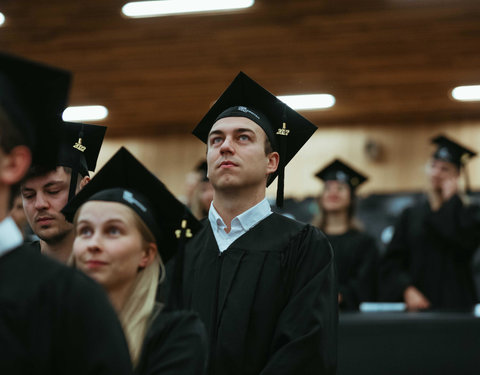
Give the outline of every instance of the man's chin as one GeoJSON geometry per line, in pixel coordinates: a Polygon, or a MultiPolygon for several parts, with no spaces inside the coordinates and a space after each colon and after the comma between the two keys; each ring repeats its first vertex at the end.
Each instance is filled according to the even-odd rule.
{"type": "Polygon", "coordinates": [[[54,243],[58,242],[64,238],[66,237],[67,233],[61,232],[56,228],[50,228],[46,229],[42,229],[35,233],[40,239],[47,243],[54,243]]]}

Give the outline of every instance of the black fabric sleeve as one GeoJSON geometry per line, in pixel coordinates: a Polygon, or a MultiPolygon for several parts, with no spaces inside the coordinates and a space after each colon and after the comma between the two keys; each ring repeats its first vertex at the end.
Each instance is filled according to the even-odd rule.
{"type": "Polygon", "coordinates": [[[156,317],[149,330],[145,338],[144,345],[139,363],[135,370],[135,374],[140,375],[185,375],[196,374],[201,375],[206,373],[207,351],[207,338],[205,328],[203,324],[195,313],[183,311],[177,311],[173,312],[162,312],[156,317]]]}
{"type": "Polygon", "coordinates": [[[408,286],[413,285],[412,278],[409,269],[410,256],[407,241],[407,230],[409,210],[407,208],[401,215],[395,226],[395,229],[393,237],[380,261],[379,280],[379,300],[391,302],[394,301],[403,301],[403,293],[408,286]]]}
{"type": "Polygon", "coordinates": [[[128,349],[121,326],[115,312],[102,288],[91,279],[77,271],[74,271],[66,281],[58,280],[59,284],[63,282],[64,295],[61,297],[56,336],[57,355],[59,367],[57,373],[62,374],[82,375],[93,374],[99,375],[124,374],[132,374],[132,367],[128,349]]]}
{"type": "Polygon", "coordinates": [[[290,297],[277,322],[272,344],[270,359],[261,373],[262,375],[301,374],[334,374],[336,370],[338,307],[337,297],[338,293],[333,252],[328,241],[322,233],[309,225],[306,230],[300,233],[289,245],[291,254],[290,265],[295,267],[290,297]]]}
{"type": "Polygon", "coordinates": [[[358,310],[359,304],[366,301],[375,301],[378,275],[378,259],[379,253],[375,241],[372,237],[363,234],[358,244],[358,248],[356,252],[355,267],[354,274],[351,276],[346,285],[339,287],[339,291],[342,295],[343,301],[339,307],[349,310],[358,310]]]}
{"type": "Polygon", "coordinates": [[[454,252],[454,257],[470,259],[473,255],[480,243],[480,207],[473,205],[464,205],[459,196],[455,195],[442,205],[439,210],[428,216],[426,223],[433,236],[446,244],[443,248],[454,252]]]}

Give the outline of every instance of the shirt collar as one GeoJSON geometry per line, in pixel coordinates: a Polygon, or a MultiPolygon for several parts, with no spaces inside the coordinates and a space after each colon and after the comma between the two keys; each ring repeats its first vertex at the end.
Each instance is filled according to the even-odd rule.
{"type": "Polygon", "coordinates": [[[12,218],[9,216],[0,222],[0,257],[9,251],[21,245],[23,241],[23,237],[20,231],[12,218]]]}
{"type": "MultiPolygon", "coordinates": [[[[244,231],[247,231],[267,216],[272,212],[270,205],[266,197],[262,201],[237,216],[232,220],[232,224],[238,221],[244,231]]],[[[226,227],[225,223],[216,210],[212,201],[209,211],[209,220],[212,228],[218,228],[222,229],[226,227]]]]}

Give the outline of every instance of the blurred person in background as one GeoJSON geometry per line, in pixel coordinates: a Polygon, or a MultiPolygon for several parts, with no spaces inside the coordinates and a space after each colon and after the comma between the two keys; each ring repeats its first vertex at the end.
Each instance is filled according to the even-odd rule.
{"type": "Polygon", "coordinates": [[[199,180],[193,189],[190,204],[190,209],[197,219],[202,219],[206,217],[210,208],[210,205],[213,199],[214,190],[212,185],[208,178],[207,163],[206,161],[202,161],[197,165],[196,170],[199,176],[199,180]]]}
{"type": "Polygon", "coordinates": [[[477,154],[449,138],[441,135],[431,139],[437,148],[428,164],[427,175],[429,182],[428,190],[424,200],[418,204],[406,209],[398,219],[392,239],[388,245],[381,263],[381,299],[387,301],[405,301],[408,311],[427,310],[455,310],[470,311],[477,300],[472,273],[472,258],[480,242],[480,207],[466,203],[459,191],[459,178],[467,162],[477,154]]]}
{"type": "Polygon", "coordinates": [[[316,176],[324,182],[323,190],[318,199],[320,213],[312,223],[325,233],[334,251],[339,283],[338,303],[341,311],[358,310],[360,302],[375,301],[377,292],[378,264],[379,253],[374,238],[362,231],[355,219],[355,196],[356,190],[367,178],[340,160],[336,159],[319,171],[316,176]]]}

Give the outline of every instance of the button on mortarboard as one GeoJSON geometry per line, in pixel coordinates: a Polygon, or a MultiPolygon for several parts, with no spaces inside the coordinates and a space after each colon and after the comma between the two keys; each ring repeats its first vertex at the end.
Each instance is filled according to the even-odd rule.
{"type": "Polygon", "coordinates": [[[71,79],[71,75],[66,71],[6,54],[0,52],[0,109],[5,112],[12,125],[16,127],[24,139],[26,145],[31,149],[33,156],[33,164],[45,166],[54,166],[58,155],[59,133],[62,113],[66,106],[71,79]]]}
{"type": "Polygon", "coordinates": [[[439,135],[432,139],[432,143],[438,146],[437,150],[433,153],[433,158],[446,161],[454,164],[459,168],[465,165],[472,157],[476,156],[476,152],[473,151],[461,145],[457,142],[443,135],[439,135]]]}
{"type": "Polygon", "coordinates": [[[315,174],[316,177],[324,181],[334,180],[343,182],[349,185],[352,189],[356,189],[356,188],[367,180],[367,177],[363,175],[339,159],[335,159],[335,160],[327,165],[315,174]]]}
{"type": "Polygon", "coordinates": [[[276,97],[242,72],[240,72],[229,86],[218,99],[195,128],[192,133],[205,143],[207,143],[209,133],[213,125],[219,118],[228,117],[246,117],[258,124],[265,132],[274,150],[280,153],[280,164],[276,172],[269,176],[267,187],[279,175],[277,198],[277,206],[283,202],[283,178],[284,168],[316,130],[316,126],[308,120],[282,102],[276,97]]]}

